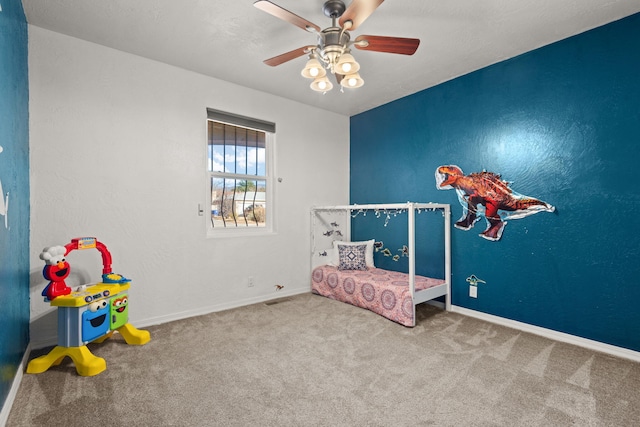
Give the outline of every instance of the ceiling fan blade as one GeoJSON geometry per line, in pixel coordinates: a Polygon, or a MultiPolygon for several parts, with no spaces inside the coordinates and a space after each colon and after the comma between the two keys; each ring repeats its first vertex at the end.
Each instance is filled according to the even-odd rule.
{"type": "Polygon", "coordinates": [[[315,24],[267,0],[259,0],[253,3],[255,7],[276,17],[292,24],[304,30],[309,31],[314,28],[316,32],[320,32],[321,28],[315,24]]]}
{"type": "Polygon", "coordinates": [[[272,66],[276,66],[284,63],[304,55],[310,52],[310,49],[317,47],[315,46],[305,46],[285,53],[271,58],[263,61],[267,65],[272,66]]]}
{"type": "Polygon", "coordinates": [[[363,50],[370,50],[374,51],[409,55],[413,55],[416,51],[421,40],[413,38],[390,37],[382,36],[360,35],[355,40],[354,46],[358,49],[363,50]]]}
{"type": "Polygon", "coordinates": [[[366,20],[377,8],[384,0],[353,0],[349,6],[342,15],[339,20],[340,27],[344,27],[344,22],[351,21],[352,23],[348,30],[354,30],[366,20]]]}

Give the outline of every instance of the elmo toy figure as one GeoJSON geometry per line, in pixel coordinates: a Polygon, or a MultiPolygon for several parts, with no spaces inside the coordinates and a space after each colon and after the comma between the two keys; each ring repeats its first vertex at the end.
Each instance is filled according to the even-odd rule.
{"type": "Polygon", "coordinates": [[[45,297],[45,301],[50,301],[58,296],[71,294],[72,289],[66,285],[65,280],[70,275],[70,267],[68,263],[65,259],[66,249],[64,246],[45,247],[39,257],[44,260],[46,264],[43,270],[43,274],[44,278],[50,281],[46,288],[43,291],[41,295],[45,297]]]}

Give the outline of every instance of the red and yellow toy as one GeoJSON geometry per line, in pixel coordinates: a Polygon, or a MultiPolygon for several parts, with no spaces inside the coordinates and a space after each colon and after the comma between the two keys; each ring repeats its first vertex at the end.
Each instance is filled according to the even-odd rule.
{"type": "Polygon", "coordinates": [[[50,282],[42,293],[46,302],[58,308],[58,345],[48,354],[31,360],[27,367],[27,373],[41,373],[60,363],[68,355],[75,363],[78,374],[84,376],[94,376],[107,369],[105,360],[92,354],[85,344],[92,342],[100,343],[112,336],[114,332],[120,333],[128,345],[145,345],[150,339],[150,334],[146,331],[139,330],[128,323],[128,290],[130,286],[129,279],[111,271],[111,256],[105,245],[92,237],[74,238],[68,245],[48,247],[43,250],[40,257],[46,264],[42,274],[50,282]],[[100,251],[103,262],[102,283],[80,286],[74,291],[66,285],[65,280],[69,275],[70,267],[65,257],[73,250],[94,248],[100,251]]]}

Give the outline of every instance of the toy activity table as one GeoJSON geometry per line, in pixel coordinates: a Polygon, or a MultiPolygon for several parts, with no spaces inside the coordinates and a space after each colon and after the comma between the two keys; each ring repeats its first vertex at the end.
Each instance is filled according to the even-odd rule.
{"type": "Polygon", "coordinates": [[[52,366],[59,365],[66,356],[70,357],[75,364],[77,373],[82,376],[95,376],[106,369],[106,361],[102,358],[93,355],[87,347],[88,342],[100,343],[111,337],[114,332],[120,333],[128,345],[143,345],[150,341],[149,331],[138,330],[128,322],[128,291],[130,287],[130,280],[120,275],[111,272],[111,257],[105,246],[94,238],[75,238],[65,247],[45,248],[40,256],[47,264],[43,273],[51,282],[43,292],[45,299],[52,307],[57,307],[58,323],[58,345],[47,354],[31,360],[27,367],[27,373],[35,374],[44,372],[52,366]],[[65,257],[71,250],[95,248],[102,252],[104,265],[102,282],[88,286],[80,286],[74,291],[67,287],[64,281],[70,271],[65,257]]]}

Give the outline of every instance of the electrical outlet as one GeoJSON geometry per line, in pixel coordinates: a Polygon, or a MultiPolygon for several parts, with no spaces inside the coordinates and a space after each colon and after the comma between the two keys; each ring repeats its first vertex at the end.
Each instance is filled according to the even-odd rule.
{"type": "Polygon", "coordinates": [[[247,286],[249,287],[253,287],[254,285],[254,278],[251,276],[249,276],[247,280],[247,286]]]}
{"type": "Polygon", "coordinates": [[[477,286],[470,285],[469,292],[469,296],[472,298],[477,298],[477,286]]]}

